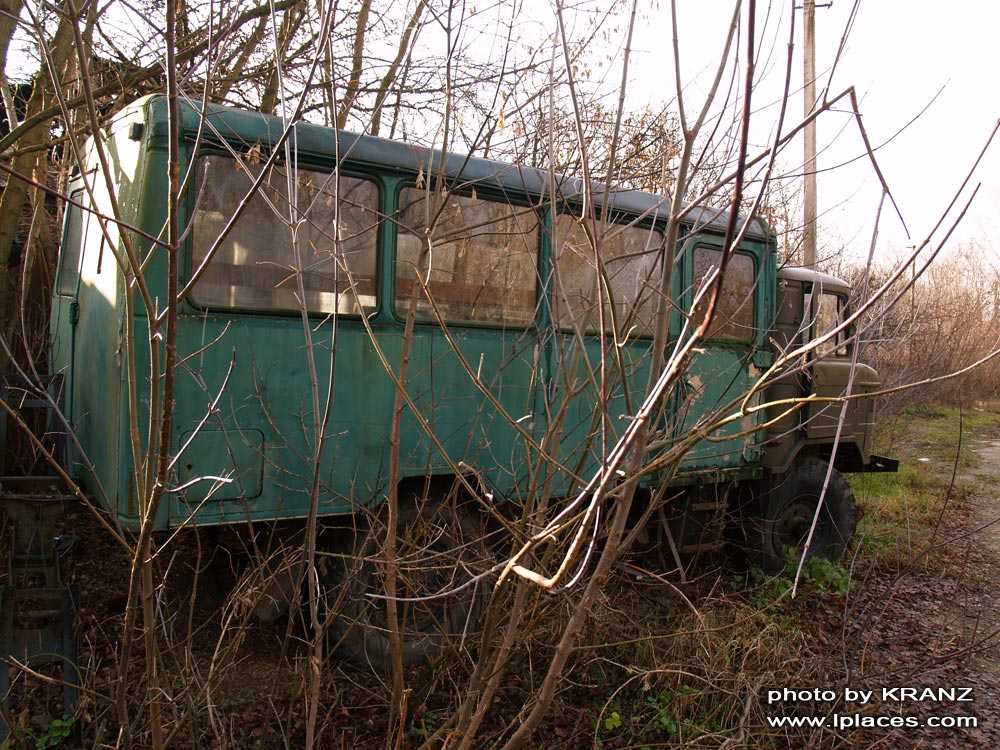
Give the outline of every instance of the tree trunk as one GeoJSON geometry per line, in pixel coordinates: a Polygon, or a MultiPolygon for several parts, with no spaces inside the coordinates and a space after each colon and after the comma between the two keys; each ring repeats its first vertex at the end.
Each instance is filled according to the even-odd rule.
{"type": "Polygon", "coordinates": [[[4,70],[6,66],[8,50],[23,4],[22,0],[0,0],[0,70],[4,70]]]}
{"type": "MultiPolygon", "coordinates": [[[[0,332],[11,342],[16,329],[21,299],[21,275],[17,271],[22,259],[14,252],[14,239],[23,216],[29,192],[31,176],[35,171],[38,160],[48,158],[44,147],[50,139],[49,122],[41,122],[17,141],[18,154],[11,162],[12,172],[0,198],[0,263],[6,272],[0,287],[0,332]]],[[[59,73],[64,68],[72,51],[73,30],[71,17],[63,15],[50,50],[52,60],[59,73]]],[[[46,108],[51,85],[48,69],[44,66],[35,79],[31,96],[27,104],[27,117],[33,116],[46,108]]],[[[5,350],[0,352],[0,372],[4,372],[9,364],[5,350]]],[[[5,52],[10,37],[6,41],[0,36],[0,51],[5,52]]],[[[4,34],[2,26],[8,20],[0,13],[0,35],[4,34]]],[[[39,200],[44,200],[44,192],[38,191],[39,200]]]]}
{"type": "Polygon", "coordinates": [[[348,117],[360,90],[360,83],[363,70],[365,37],[371,5],[370,0],[362,0],[358,13],[353,45],[351,74],[343,96],[340,109],[337,118],[337,128],[345,128],[348,117]]]}
{"type": "Polygon", "coordinates": [[[278,64],[284,64],[288,48],[304,17],[304,3],[299,2],[288,9],[283,18],[278,34],[278,42],[279,48],[276,53],[276,58],[263,90],[260,108],[261,112],[268,114],[273,114],[276,106],[279,92],[279,85],[278,64]]]}

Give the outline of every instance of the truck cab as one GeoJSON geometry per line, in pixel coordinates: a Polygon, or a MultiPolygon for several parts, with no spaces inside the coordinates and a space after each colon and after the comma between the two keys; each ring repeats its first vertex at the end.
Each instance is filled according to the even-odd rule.
{"type": "Polygon", "coordinates": [[[843,474],[855,472],[896,471],[898,461],[873,454],[875,394],[881,383],[875,369],[858,361],[852,325],[843,325],[851,316],[852,289],[846,281],[825,273],[802,268],[786,268],[777,271],[775,319],[771,339],[774,357],[788,359],[779,376],[766,387],[765,398],[768,405],[761,479],[751,485],[750,499],[740,506],[740,516],[752,562],[769,573],[779,573],[798,564],[804,555],[838,560],[849,547],[859,515],[854,495],[843,474]]]}
{"type": "Polygon", "coordinates": [[[830,462],[841,473],[896,470],[893,461],[872,454],[875,402],[873,394],[880,386],[879,374],[871,367],[857,360],[851,327],[835,330],[850,316],[852,290],[849,283],[832,275],[803,268],[787,267],[778,270],[776,316],[772,339],[776,357],[793,352],[836,331],[799,357],[786,374],[766,389],[766,400],[770,405],[763,465],[773,473],[785,473],[798,458],[812,456],[830,462]],[[791,410],[794,401],[804,404],[799,409],[791,410]]]}

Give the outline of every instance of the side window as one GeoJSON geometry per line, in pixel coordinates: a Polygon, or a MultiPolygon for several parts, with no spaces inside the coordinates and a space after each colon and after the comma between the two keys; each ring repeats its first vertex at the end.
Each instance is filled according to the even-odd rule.
{"type": "Polygon", "coordinates": [[[642,336],[652,334],[659,281],[662,234],[655,230],[639,227],[611,226],[599,243],[601,262],[607,285],[600,283],[600,275],[594,247],[583,226],[572,216],[560,213],[554,223],[554,260],[556,273],[553,285],[553,313],[556,326],[562,328],[579,327],[586,332],[601,332],[601,310],[603,305],[604,333],[613,332],[615,319],[621,333],[642,336]]]}
{"type": "MultiPolygon", "coordinates": [[[[815,322],[815,339],[831,331],[841,324],[846,318],[847,300],[841,295],[830,293],[823,293],[818,295],[815,322]]],[[[831,339],[817,347],[817,355],[821,356],[830,353],[843,357],[848,355],[847,342],[848,335],[846,331],[842,330],[831,339]]]]}
{"type": "Polygon", "coordinates": [[[248,199],[247,195],[261,168],[225,156],[211,155],[199,160],[193,231],[192,273],[201,265],[229,220],[243,201],[249,202],[241,217],[217,249],[192,291],[194,300],[201,305],[269,311],[299,311],[298,276],[303,280],[306,308],[313,313],[365,314],[375,309],[378,212],[378,190],[375,183],[365,179],[313,171],[297,169],[292,180],[284,167],[272,167],[259,191],[248,199]],[[296,259],[293,231],[300,253],[296,259]],[[289,197],[290,184],[295,197],[289,197]]]}
{"type": "Polygon", "coordinates": [[[408,187],[401,191],[399,199],[400,208],[396,217],[397,235],[396,287],[395,310],[400,317],[407,316],[411,299],[417,295],[417,317],[427,320],[435,318],[428,294],[446,321],[528,326],[535,317],[537,279],[536,268],[540,225],[533,209],[471,195],[438,194],[422,188],[408,187]],[[428,287],[425,293],[422,289],[417,274],[419,269],[428,287]]]}
{"type": "MultiPolygon", "coordinates": [[[[736,253],[730,258],[712,325],[706,338],[720,340],[750,341],[755,339],[755,270],[753,258],[747,254],[736,253]]],[[[721,260],[721,251],[698,245],[694,250],[694,289],[699,288],[713,268],[717,268],[721,260]]],[[[703,320],[711,298],[707,293],[693,312],[692,323],[697,324],[703,320]]]]}
{"type": "MultiPolygon", "coordinates": [[[[74,204],[67,204],[64,236],[60,254],[60,263],[56,283],[57,294],[64,296],[76,296],[80,272],[80,263],[82,252],[82,244],[86,236],[85,226],[88,218],[80,207],[74,204]]],[[[81,189],[70,194],[71,199],[77,203],[82,201],[84,193],[81,189]]]]}

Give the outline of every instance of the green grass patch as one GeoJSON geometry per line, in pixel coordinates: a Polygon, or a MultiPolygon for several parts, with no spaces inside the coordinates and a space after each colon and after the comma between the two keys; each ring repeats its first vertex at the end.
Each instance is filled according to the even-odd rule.
{"type": "Polygon", "coordinates": [[[961,468],[974,468],[978,463],[978,458],[972,448],[976,436],[1000,432],[1000,404],[986,404],[970,408],[960,409],[956,407],[923,405],[907,407],[901,414],[886,420],[879,425],[879,443],[885,446],[904,462],[914,463],[923,458],[937,464],[946,464],[951,468],[957,459],[961,468]]]}
{"type": "Polygon", "coordinates": [[[940,514],[949,490],[950,478],[942,473],[940,465],[934,467],[929,463],[908,462],[904,459],[897,473],[863,475],[855,478],[852,487],[859,501],[865,509],[866,517],[874,515],[884,522],[908,527],[925,526],[935,523],[940,514]]]}
{"type": "Polygon", "coordinates": [[[880,451],[899,459],[900,467],[897,473],[858,475],[850,477],[852,488],[865,513],[857,535],[873,548],[895,547],[899,554],[909,555],[928,540],[949,506],[953,508],[979,483],[975,470],[981,461],[975,449],[977,439],[1000,435],[1000,413],[996,404],[961,410],[954,407],[919,405],[909,407],[899,415],[880,425],[880,451]]]}

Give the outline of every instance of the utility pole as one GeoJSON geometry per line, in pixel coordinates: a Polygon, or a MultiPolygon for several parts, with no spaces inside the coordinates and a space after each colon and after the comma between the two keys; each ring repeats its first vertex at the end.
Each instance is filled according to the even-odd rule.
{"type": "MultiPolygon", "coordinates": [[[[816,177],[816,123],[813,119],[807,123],[804,130],[803,205],[803,229],[802,266],[815,269],[816,261],[817,182],[816,177]]],[[[816,103],[815,26],[815,16],[816,4],[815,0],[803,0],[804,22],[804,41],[803,45],[804,73],[803,99],[804,103],[804,117],[808,118],[813,112],[816,103]]]]}

